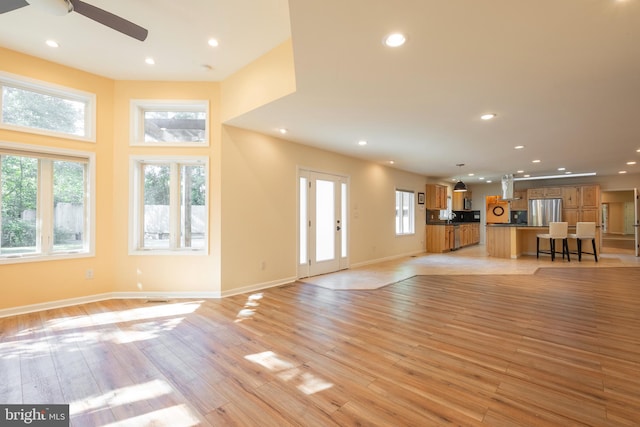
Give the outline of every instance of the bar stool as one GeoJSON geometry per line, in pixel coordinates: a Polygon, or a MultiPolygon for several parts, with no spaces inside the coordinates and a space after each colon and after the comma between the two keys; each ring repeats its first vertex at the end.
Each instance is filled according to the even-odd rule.
{"type": "Polygon", "coordinates": [[[537,234],[536,247],[537,252],[536,256],[538,259],[540,253],[551,255],[551,260],[554,261],[556,252],[555,247],[555,239],[562,239],[562,250],[563,260],[566,252],[568,262],[570,259],[568,245],[568,222],[549,222],[549,233],[537,234]],[[550,250],[540,250],[540,239],[549,239],[550,243],[550,250]]]}
{"type": "Polygon", "coordinates": [[[569,234],[567,238],[576,239],[577,243],[577,248],[578,260],[581,261],[582,249],[582,239],[591,239],[593,251],[592,253],[584,252],[586,254],[593,254],[596,262],[598,262],[595,239],[596,235],[596,222],[576,222],[576,232],[573,234],[569,234]]]}

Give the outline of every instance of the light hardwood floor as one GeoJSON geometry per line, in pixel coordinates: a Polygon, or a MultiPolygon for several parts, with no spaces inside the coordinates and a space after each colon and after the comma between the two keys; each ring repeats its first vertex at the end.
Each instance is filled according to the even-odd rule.
{"type": "MultiPolygon", "coordinates": [[[[631,259],[624,262],[543,263],[529,272],[501,271],[470,273],[460,265],[458,275],[453,266],[465,253],[449,254],[449,273],[416,275],[376,289],[336,290],[301,282],[221,300],[179,300],[156,304],[137,300],[113,300],[0,319],[0,403],[70,403],[73,426],[227,426],[328,426],[337,425],[432,426],[446,425],[491,426],[638,426],[640,421],[640,267],[631,259]]],[[[394,263],[398,269],[413,270],[429,256],[394,263]]],[[[371,276],[394,268],[373,266],[358,271],[371,276]]]]}

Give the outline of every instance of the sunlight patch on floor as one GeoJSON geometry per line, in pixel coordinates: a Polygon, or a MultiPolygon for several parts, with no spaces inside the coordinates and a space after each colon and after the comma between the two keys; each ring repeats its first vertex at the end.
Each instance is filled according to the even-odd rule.
{"type": "Polygon", "coordinates": [[[245,356],[245,359],[262,366],[272,372],[276,373],[278,378],[286,382],[291,381],[298,381],[297,389],[308,395],[310,395],[333,387],[333,383],[324,380],[309,372],[306,372],[301,369],[296,367],[293,363],[287,361],[272,351],[265,351],[265,352],[248,355],[245,356]]]}
{"type": "Polygon", "coordinates": [[[142,384],[137,384],[112,390],[104,394],[92,396],[70,403],[70,415],[76,415],[101,409],[130,404],[136,402],[155,398],[172,393],[172,389],[165,381],[157,380],[153,380],[142,384]]]}
{"type": "Polygon", "coordinates": [[[187,427],[201,425],[200,421],[186,405],[182,404],[151,412],[114,423],[106,424],[102,427],[138,427],[143,426],[166,427],[187,427]]]}
{"type": "Polygon", "coordinates": [[[263,297],[263,293],[250,294],[245,303],[243,308],[237,314],[235,322],[238,323],[247,320],[251,319],[255,314],[260,304],[259,300],[260,301],[263,297]]]}
{"type": "MultiPolygon", "coordinates": [[[[53,319],[46,322],[44,327],[56,331],[68,329],[73,329],[127,322],[189,314],[194,312],[199,308],[203,301],[191,301],[187,302],[161,304],[153,305],[112,312],[94,313],[86,315],[53,319]]],[[[22,333],[36,332],[34,331],[23,331],[22,333]]]]}

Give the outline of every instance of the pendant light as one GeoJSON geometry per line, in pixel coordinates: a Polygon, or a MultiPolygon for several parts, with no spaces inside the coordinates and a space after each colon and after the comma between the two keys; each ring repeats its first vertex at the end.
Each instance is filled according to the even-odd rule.
{"type": "MultiPolygon", "coordinates": [[[[465,184],[461,180],[461,178],[459,178],[453,189],[454,192],[466,192],[467,190],[467,188],[465,184]]],[[[459,167],[460,168],[461,168],[466,164],[461,163],[455,165],[459,167]]]]}

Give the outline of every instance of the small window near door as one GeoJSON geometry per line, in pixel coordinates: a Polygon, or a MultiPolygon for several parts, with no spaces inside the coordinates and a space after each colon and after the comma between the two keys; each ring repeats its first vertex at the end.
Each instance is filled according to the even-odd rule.
{"type": "Polygon", "coordinates": [[[404,235],[415,234],[415,193],[411,191],[401,190],[396,190],[396,235],[404,235]]]}

